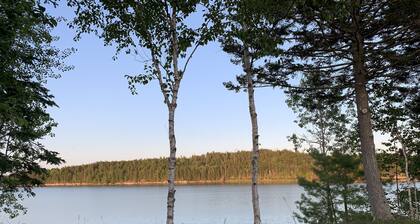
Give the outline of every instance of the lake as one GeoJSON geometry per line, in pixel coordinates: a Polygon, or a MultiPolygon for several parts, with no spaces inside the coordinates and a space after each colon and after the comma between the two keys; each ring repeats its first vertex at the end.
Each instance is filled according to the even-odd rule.
{"type": "MultiPolygon", "coordinates": [[[[58,187],[36,188],[36,197],[24,200],[24,204],[28,209],[28,213],[13,220],[7,220],[4,216],[0,217],[0,223],[15,224],[160,224],[165,223],[166,211],[166,198],[167,190],[166,186],[129,186],[125,187],[117,186],[105,187],[58,187]]],[[[249,185],[195,185],[193,186],[177,186],[175,210],[175,223],[180,224],[243,224],[252,223],[251,189],[249,185]]],[[[294,223],[292,214],[296,209],[295,201],[299,199],[303,189],[296,185],[260,185],[259,189],[262,218],[263,223],[272,224],[281,224],[294,223]]]]}

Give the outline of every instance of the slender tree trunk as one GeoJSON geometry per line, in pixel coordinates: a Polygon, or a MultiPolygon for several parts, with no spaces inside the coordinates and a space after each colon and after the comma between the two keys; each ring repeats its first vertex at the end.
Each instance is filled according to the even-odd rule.
{"type": "Polygon", "coordinates": [[[173,84],[172,94],[172,98],[170,101],[163,91],[168,110],[169,116],[168,120],[169,128],[169,132],[170,154],[168,161],[168,185],[167,208],[167,224],[174,224],[174,215],[175,193],[176,192],[175,187],[176,161],[176,149],[175,126],[175,112],[177,104],[178,93],[182,77],[182,75],[178,68],[178,59],[179,51],[178,47],[177,26],[177,14],[176,7],[172,5],[172,15],[170,21],[171,30],[172,34],[172,62],[174,79],[173,84]]]}
{"type": "Polygon", "coordinates": [[[400,208],[400,199],[399,192],[400,192],[399,188],[399,184],[398,167],[396,163],[395,166],[395,171],[396,187],[397,195],[396,193],[397,201],[397,207],[400,208]]]}
{"type": "Polygon", "coordinates": [[[175,192],[175,184],[176,162],[176,149],[175,126],[174,120],[175,116],[175,106],[170,106],[168,107],[169,113],[169,117],[168,121],[169,127],[169,135],[170,151],[170,155],[168,159],[168,184],[167,207],[167,224],[173,224],[174,222],[174,214],[175,192]]]}
{"type": "MultiPolygon", "coordinates": [[[[325,134],[326,132],[324,116],[323,110],[320,104],[318,103],[317,107],[318,111],[318,115],[320,119],[320,145],[322,154],[327,158],[328,158],[327,147],[326,135],[325,134]]],[[[328,178],[326,182],[327,206],[328,219],[330,224],[334,224],[336,218],[332,193],[331,184],[329,178],[328,178]]]]}
{"type": "Polygon", "coordinates": [[[346,184],[345,183],[343,187],[344,189],[343,197],[344,209],[344,218],[345,224],[348,224],[350,220],[349,219],[348,202],[348,185],[346,184]]]}
{"type": "Polygon", "coordinates": [[[415,218],[416,220],[420,220],[419,202],[418,200],[417,191],[416,181],[418,181],[414,178],[413,177],[412,181],[414,188],[414,197],[415,213],[415,218]]]}
{"type": "Polygon", "coordinates": [[[405,174],[407,178],[407,182],[409,187],[408,189],[409,209],[410,213],[410,217],[415,220],[419,220],[419,216],[418,203],[416,182],[414,178],[411,178],[409,171],[409,162],[407,153],[407,149],[405,145],[402,140],[400,133],[398,133],[397,132],[399,141],[402,147],[403,157],[404,155],[405,170],[405,174]],[[413,194],[411,191],[413,187],[413,194]]]}
{"type": "Polygon", "coordinates": [[[335,211],[333,202],[332,197],[331,189],[329,181],[327,183],[327,209],[329,224],[334,224],[335,222],[335,211]]]}
{"type": "Polygon", "coordinates": [[[411,187],[410,185],[412,184],[409,171],[409,164],[406,147],[402,141],[401,136],[397,132],[398,138],[402,147],[402,150],[404,158],[404,169],[406,177],[406,182],[408,186],[408,191],[409,209],[409,217],[412,218],[414,217],[413,202],[412,198],[411,187]]]}
{"type": "Polygon", "coordinates": [[[252,158],[251,162],[252,168],[252,199],[254,218],[254,224],[261,224],[261,219],[259,203],[259,198],[257,186],[258,165],[259,155],[259,140],[257,116],[255,103],[254,96],[254,90],[253,75],[251,69],[251,62],[249,52],[247,47],[245,46],[243,58],[243,64],[247,79],[247,87],[249,106],[249,111],[251,120],[252,130],[252,158]]]}
{"type": "Polygon", "coordinates": [[[369,107],[369,96],[366,88],[367,78],[367,71],[365,65],[364,54],[364,39],[360,31],[360,21],[361,21],[359,13],[360,7],[360,2],[357,0],[352,2],[356,5],[353,7],[352,18],[353,28],[355,31],[352,43],[353,68],[354,70],[356,102],[359,133],[361,144],[362,159],[369,200],[374,218],[378,220],[393,220],[390,208],[386,201],[385,195],[380,178],[380,174],[377,163],[375,151],[374,139],[371,120],[371,113],[369,107]]]}

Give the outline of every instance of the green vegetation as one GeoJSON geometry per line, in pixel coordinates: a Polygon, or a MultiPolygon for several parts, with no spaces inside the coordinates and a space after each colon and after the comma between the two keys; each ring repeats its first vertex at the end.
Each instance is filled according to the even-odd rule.
{"type": "MultiPolygon", "coordinates": [[[[156,159],[147,159],[127,161],[101,162],[86,165],[65,167],[60,169],[51,169],[48,176],[45,180],[47,184],[78,184],[78,183],[91,184],[142,183],[153,182],[166,183],[167,177],[167,158],[158,158],[156,159]]],[[[230,183],[240,183],[249,182],[251,169],[249,161],[252,153],[241,150],[240,152],[222,153],[214,152],[203,155],[188,157],[180,157],[177,161],[177,168],[176,172],[177,181],[197,182],[230,183]]],[[[312,158],[307,154],[291,152],[286,150],[279,151],[261,150],[259,176],[262,183],[283,183],[296,182],[298,176],[304,177],[310,179],[314,177],[311,171],[312,158]]]]}
{"type": "MultiPolygon", "coordinates": [[[[41,139],[52,134],[52,130],[56,124],[45,109],[56,106],[53,97],[45,86],[46,79],[58,77],[59,73],[72,68],[63,64],[63,60],[70,52],[59,50],[52,45],[55,39],[50,32],[57,24],[57,19],[47,14],[46,10],[41,1],[31,0],[21,1],[5,0],[0,2],[0,211],[13,218],[26,209],[19,203],[26,196],[33,196],[32,186],[40,184],[39,179],[33,178],[32,174],[40,175],[48,171],[40,164],[60,164],[62,161],[57,152],[47,150],[39,141],[41,139]]],[[[44,1],[48,3],[55,4],[55,1],[44,1]]]]}
{"type": "Polygon", "coordinates": [[[136,86],[156,81],[168,110],[169,158],[106,162],[48,170],[39,164],[59,164],[63,161],[56,152],[47,150],[38,140],[50,135],[56,124],[46,110],[57,105],[45,85],[46,79],[59,77],[59,73],[71,68],[61,63],[69,52],[57,49],[52,45],[55,39],[50,32],[57,26],[58,20],[46,13],[45,4],[57,6],[56,0],[0,0],[0,210],[13,218],[24,209],[19,201],[27,196],[33,196],[32,186],[43,184],[90,184],[94,185],[119,184],[168,183],[167,212],[167,224],[173,224],[175,200],[175,175],[179,183],[239,183],[252,182],[252,198],[255,224],[261,223],[257,183],[281,183],[298,181],[305,191],[298,204],[301,213],[295,215],[302,223],[364,223],[373,221],[403,223],[420,220],[420,193],[416,184],[420,177],[420,78],[419,74],[420,42],[420,5],[417,0],[384,1],[372,0],[306,0],[292,1],[258,0],[126,0],[120,1],[98,0],[68,0],[67,4],[74,9],[76,16],[69,24],[77,32],[76,39],[86,32],[96,34],[107,45],[116,45],[116,52],[146,57],[143,69],[138,74],[126,76],[132,93],[136,94],[136,86]],[[232,56],[232,63],[243,66],[243,73],[237,75],[237,83],[229,82],[224,84],[229,90],[247,91],[252,128],[253,152],[217,153],[188,157],[176,158],[175,115],[181,82],[197,49],[218,39],[224,51],[232,56]],[[254,87],[282,87],[289,96],[288,104],[297,115],[299,126],[305,129],[305,135],[292,134],[288,139],[294,143],[295,152],[260,150],[254,87]],[[391,200],[386,199],[381,176],[396,181],[396,189],[391,200]],[[376,154],[374,131],[389,136],[382,154],[376,154]],[[366,190],[354,183],[362,180],[366,183],[366,190]],[[399,176],[405,176],[405,185],[398,185],[399,176]],[[309,154],[296,152],[302,146],[309,154]],[[190,24],[192,18],[199,19],[190,24]]]}
{"type": "MultiPolygon", "coordinates": [[[[301,137],[293,133],[289,140],[295,145],[295,149],[304,146],[314,160],[313,171],[318,178],[314,180],[308,180],[304,178],[299,178],[299,185],[304,188],[304,192],[297,204],[299,212],[294,215],[302,223],[314,224],[323,223],[327,224],[350,223],[363,220],[371,220],[368,210],[368,203],[365,186],[354,183],[361,180],[363,175],[361,157],[357,152],[357,135],[354,131],[355,121],[351,115],[352,109],[334,101],[327,96],[337,96],[337,91],[333,89],[321,90],[313,89],[303,92],[293,90],[289,92],[288,104],[298,116],[297,124],[306,130],[307,135],[301,137]]],[[[321,82],[321,77],[316,74],[301,79],[301,86],[314,85],[321,82]]]]}

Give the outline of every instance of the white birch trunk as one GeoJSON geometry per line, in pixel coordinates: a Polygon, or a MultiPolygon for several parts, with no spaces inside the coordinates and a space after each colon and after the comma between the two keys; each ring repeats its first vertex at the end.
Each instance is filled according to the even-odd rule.
{"type": "Polygon", "coordinates": [[[254,90],[253,75],[251,69],[251,64],[249,52],[246,46],[245,47],[243,58],[243,64],[247,79],[247,87],[249,106],[249,111],[251,120],[252,130],[252,158],[251,162],[252,168],[252,199],[254,219],[254,224],[261,224],[261,216],[260,211],[258,190],[257,185],[258,171],[259,149],[259,140],[257,116],[255,103],[254,96],[254,90]]]}
{"type": "Polygon", "coordinates": [[[399,134],[398,133],[398,137],[402,147],[403,157],[404,155],[404,161],[405,167],[404,167],[406,178],[406,182],[408,186],[408,191],[409,209],[409,217],[412,218],[414,217],[413,200],[412,201],[411,184],[412,184],[410,175],[409,170],[409,164],[406,147],[405,147],[399,134]]]}
{"type": "Polygon", "coordinates": [[[170,151],[170,155],[168,159],[168,184],[167,207],[167,224],[173,224],[174,222],[174,215],[175,193],[175,184],[176,162],[176,146],[175,129],[175,125],[174,121],[175,117],[175,107],[168,107],[169,113],[168,123],[169,125],[169,135],[170,151]]]}
{"type": "Polygon", "coordinates": [[[176,11],[174,7],[170,21],[170,25],[172,32],[172,62],[174,79],[172,92],[172,96],[171,100],[166,100],[168,108],[169,118],[168,117],[169,132],[170,154],[168,161],[168,184],[167,207],[167,224],[174,224],[174,217],[175,195],[176,190],[175,189],[176,160],[176,151],[175,124],[175,110],[177,106],[177,97],[180,84],[182,78],[182,74],[180,74],[178,66],[178,55],[179,53],[177,32],[176,11]]]}

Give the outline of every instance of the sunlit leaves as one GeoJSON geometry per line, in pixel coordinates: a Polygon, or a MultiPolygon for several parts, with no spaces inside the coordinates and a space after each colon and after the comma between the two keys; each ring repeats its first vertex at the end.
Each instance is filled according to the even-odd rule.
{"type": "Polygon", "coordinates": [[[137,93],[136,84],[145,85],[154,80],[158,81],[165,98],[165,102],[169,103],[176,98],[179,84],[190,60],[197,48],[214,39],[221,30],[217,22],[219,4],[214,1],[172,1],[142,0],[138,1],[130,0],[118,1],[102,0],[98,1],[92,0],[69,0],[67,4],[75,8],[76,18],[70,23],[70,27],[77,28],[77,39],[84,33],[93,33],[103,39],[105,44],[116,46],[116,53],[123,52],[141,58],[141,62],[145,65],[141,75],[127,76],[130,92],[137,93]],[[201,16],[201,20],[198,24],[187,22],[194,15],[201,16]]]}

